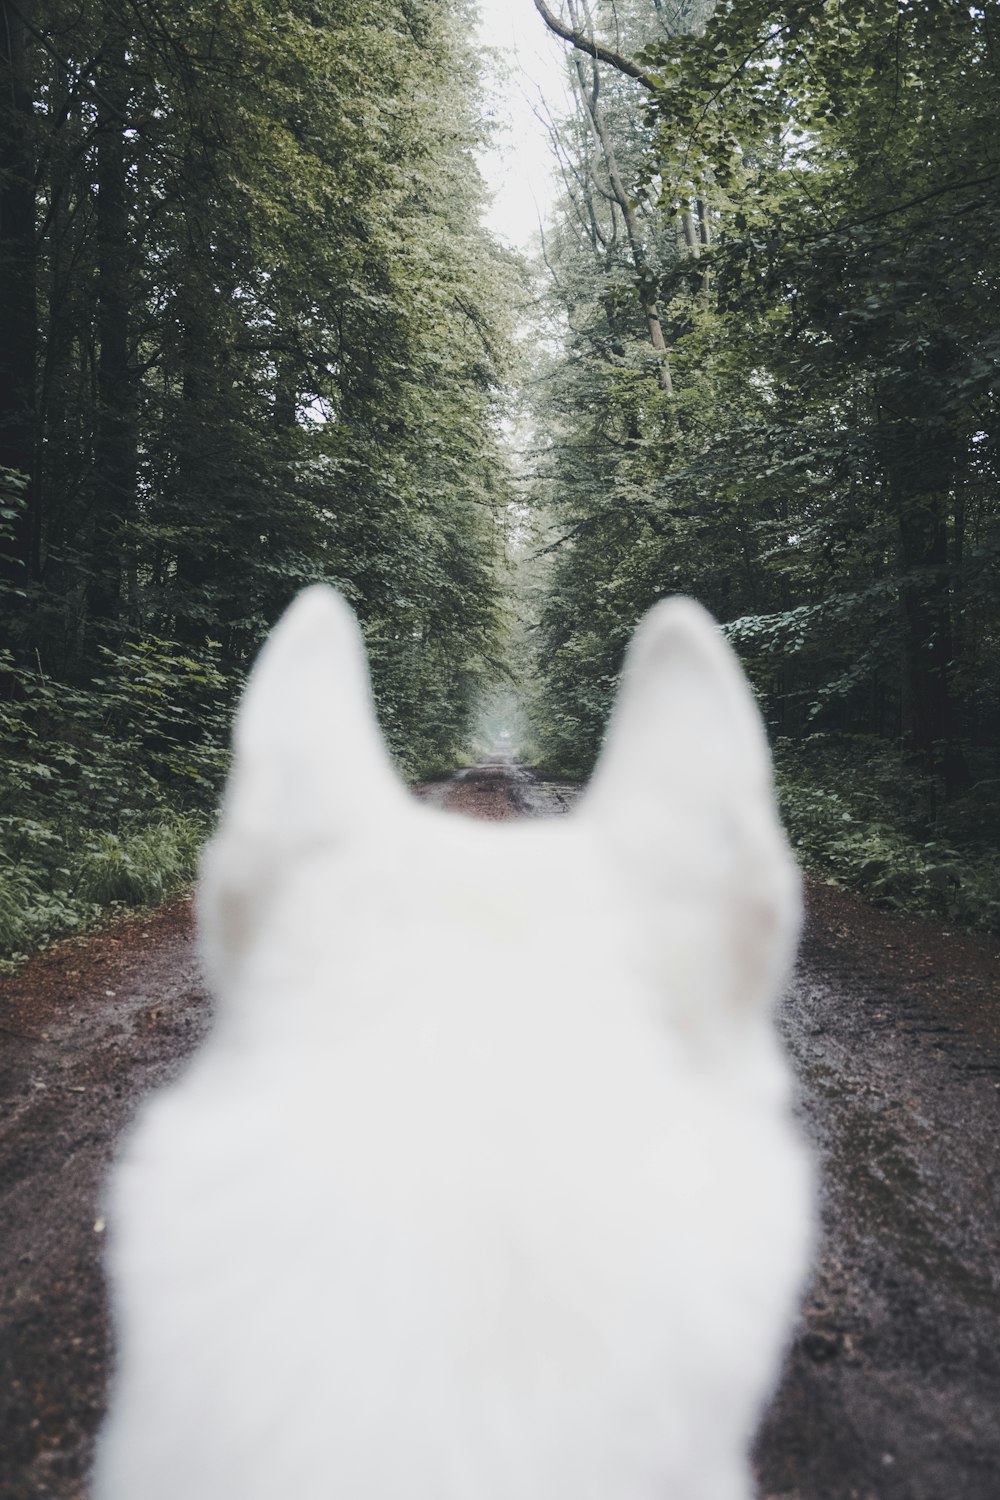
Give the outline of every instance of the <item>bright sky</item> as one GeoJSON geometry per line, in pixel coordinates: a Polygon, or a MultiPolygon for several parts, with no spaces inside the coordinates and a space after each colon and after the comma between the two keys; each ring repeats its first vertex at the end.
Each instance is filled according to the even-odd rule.
{"type": "Polygon", "coordinates": [[[556,192],[554,162],[544,119],[545,106],[557,118],[568,111],[564,64],[567,46],[547,29],[531,0],[478,0],[481,13],[480,42],[503,54],[506,81],[502,74],[494,89],[497,117],[504,129],[495,149],[480,156],[481,169],[496,198],[486,223],[499,235],[519,248],[525,248],[537,233],[539,214],[544,219],[556,192]],[[535,109],[543,112],[543,119],[536,118],[535,109]]]}

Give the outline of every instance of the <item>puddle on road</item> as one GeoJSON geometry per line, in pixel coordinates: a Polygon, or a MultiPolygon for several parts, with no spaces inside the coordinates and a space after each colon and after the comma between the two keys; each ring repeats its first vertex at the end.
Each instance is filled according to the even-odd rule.
{"type": "Polygon", "coordinates": [[[475,765],[457,771],[450,776],[422,783],[413,789],[416,795],[429,805],[493,819],[518,816],[543,817],[558,815],[568,811],[583,790],[578,784],[543,778],[529,768],[507,756],[486,757],[475,765]]]}

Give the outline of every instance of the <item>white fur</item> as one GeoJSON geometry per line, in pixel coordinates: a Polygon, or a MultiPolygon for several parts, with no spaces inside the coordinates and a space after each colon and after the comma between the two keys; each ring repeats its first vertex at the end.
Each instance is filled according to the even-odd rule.
{"type": "Polygon", "coordinates": [[[110,1260],[120,1358],[94,1476],[97,1500],[742,1500],[753,1492],[746,1452],[777,1371],[807,1263],[811,1220],[810,1168],[789,1117],[789,1079],[769,1013],[792,958],[799,922],[798,878],[776,818],[764,732],[738,664],[707,614],[684,599],[657,605],[637,632],[600,767],[576,811],[562,820],[484,825],[421,807],[397,783],[374,724],[359,634],[346,604],[318,587],[294,604],[261,654],[236,723],[234,768],[200,888],[201,932],[219,1003],[213,1033],[183,1078],[145,1107],[112,1183],[110,1260]]]}

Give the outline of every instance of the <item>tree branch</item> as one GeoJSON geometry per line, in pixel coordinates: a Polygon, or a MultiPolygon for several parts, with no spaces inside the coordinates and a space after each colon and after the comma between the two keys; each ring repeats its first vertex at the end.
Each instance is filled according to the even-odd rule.
{"type": "Polygon", "coordinates": [[[651,76],[647,74],[632,61],[607,48],[561,22],[549,9],[544,0],[534,0],[535,7],[545,23],[556,35],[597,60],[608,64],[620,72],[636,80],[651,92],[655,92],[656,86],[651,76]]]}
{"type": "Polygon", "coordinates": [[[57,52],[43,32],[36,28],[28,18],[12,0],[7,0],[6,8],[11,11],[42,49],[50,55],[64,71],[72,83],[74,90],[88,90],[98,102],[116,118],[126,124],[132,123],[119,107],[110,102],[106,96],[87,75],[90,64],[78,71],[71,63],[57,52]]]}

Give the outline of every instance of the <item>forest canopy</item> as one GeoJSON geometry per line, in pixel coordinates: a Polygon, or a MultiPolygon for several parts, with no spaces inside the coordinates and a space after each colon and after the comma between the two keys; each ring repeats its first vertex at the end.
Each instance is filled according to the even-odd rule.
{"type": "Polygon", "coordinates": [[[576,113],[560,126],[565,196],[545,244],[548,347],[537,371],[537,501],[547,519],[534,582],[540,610],[536,725],[543,756],[575,773],[586,772],[598,745],[625,641],[635,619],[662,593],[691,592],[715,611],[752,674],[785,772],[785,812],[807,853],[811,841],[837,873],[888,899],[918,898],[942,911],[996,921],[1000,706],[997,396],[1000,343],[1000,20],[997,4],[965,6],[941,0],[668,6],[644,0],[553,8],[536,0],[536,9],[566,37],[576,113]]]}
{"type": "Polygon", "coordinates": [[[260,639],[300,586],[321,578],[336,585],[355,607],[367,636],[382,723],[406,770],[454,765],[484,682],[496,673],[505,479],[496,412],[510,352],[510,261],[479,225],[484,191],[473,153],[485,133],[472,15],[463,0],[319,0],[307,5],[248,0],[134,5],[125,0],[4,4],[0,200],[0,452],[3,611],[0,920],[9,945],[29,940],[20,913],[39,907],[39,933],[70,919],[81,896],[157,894],[158,845],[194,847],[217,796],[234,696],[260,639]]]}

